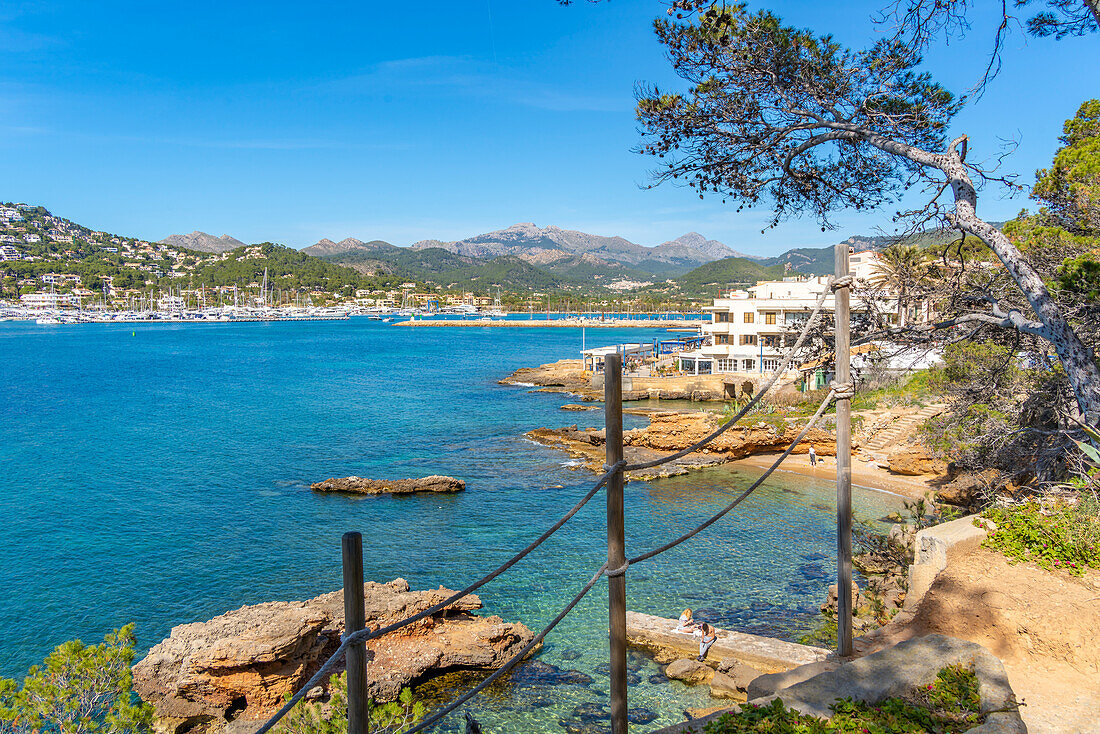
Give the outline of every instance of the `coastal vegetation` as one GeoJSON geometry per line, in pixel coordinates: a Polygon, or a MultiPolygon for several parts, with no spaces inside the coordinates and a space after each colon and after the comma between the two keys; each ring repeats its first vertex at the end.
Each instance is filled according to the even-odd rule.
{"type": "Polygon", "coordinates": [[[1029,561],[1051,571],[1063,571],[1075,576],[1083,576],[1087,568],[1100,569],[1100,505],[1094,495],[1085,495],[1075,505],[1064,501],[1042,502],[1030,501],[1017,505],[991,507],[982,514],[996,524],[996,530],[989,535],[985,542],[986,546],[1001,552],[1014,562],[1029,561]]]}
{"type": "Polygon", "coordinates": [[[914,689],[905,697],[893,697],[871,705],[844,698],[831,705],[832,717],[826,720],[804,714],[785,706],[780,697],[765,705],[744,704],[739,713],[728,713],[705,726],[706,734],[829,734],[881,732],[909,733],[934,732],[942,734],[967,731],[983,721],[978,680],[972,669],[956,664],[941,669],[933,682],[925,688],[914,689]]]}
{"type": "Polygon", "coordinates": [[[12,679],[0,679],[0,732],[8,734],[146,734],[152,730],[153,708],[136,697],[132,688],[131,664],[134,658],[134,624],[109,633],[99,645],[86,645],[77,639],[64,643],[47,656],[42,665],[32,667],[20,686],[12,679]]]}
{"type": "MultiPolygon", "coordinates": [[[[346,672],[329,678],[329,700],[325,702],[300,701],[272,730],[278,734],[348,734],[347,690],[346,672]]],[[[372,699],[368,701],[367,716],[367,730],[369,734],[401,734],[419,723],[425,715],[425,708],[422,702],[415,700],[411,688],[404,688],[396,701],[377,703],[372,699]]]]}

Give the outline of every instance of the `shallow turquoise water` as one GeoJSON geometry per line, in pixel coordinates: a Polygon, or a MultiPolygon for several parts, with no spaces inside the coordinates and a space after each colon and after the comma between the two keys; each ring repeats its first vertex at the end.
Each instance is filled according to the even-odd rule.
{"type": "MultiPolygon", "coordinates": [[[[558,452],[529,442],[521,434],[539,425],[602,425],[602,412],[563,413],[567,397],[496,384],[515,368],[577,355],[582,337],[577,329],[415,329],[355,319],[339,322],[46,327],[22,323],[0,323],[0,456],[6,480],[0,494],[0,587],[8,592],[0,611],[0,675],[17,676],[67,638],[97,640],[110,629],[134,620],[143,649],[165,637],[173,624],[203,620],[243,604],[310,597],[340,587],[340,534],[351,529],[364,532],[366,577],[382,581],[402,575],[415,587],[461,586],[511,555],[575,502],[594,479],[558,452]],[[361,498],[314,495],[307,484],[331,476],[404,477],[436,473],[464,478],[469,489],[459,495],[361,498]]],[[[835,571],[833,483],[788,475],[775,478],[714,528],[675,550],[629,570],[628,603],[634,610],[674,617],[685,605],[723,626],[790,637],[812,617],[835,571]]],[[[602,495],[529,559],[480,592],[488,611],[541,628],[590,576],[605,556],[602,495]]],[[[592,687],[562,686],[552,692],[558,703],[542,709],[528,705],[539,689],[508,685],[469,708],[489,724],[512,722],[516,730],[558,732],[574,704],[598,700],[607,680],[596,669],[606,661],[606,587],[600,585],[554,633],[540,659],[594,676],[592,687]]],[[[687,529],[722,506],[753,477],[719,467],[704,473],[627,486],[627,553],[643,550],[687,529]]],[[[652,727],[680,720],[683,707],[708,703],[709,698],[675,683],[649,683],[656,666],[646,663],[630,701],[660,714],[652,727]]],[[[892,495],[856,490],[857,515],[879,518],[900,504],[892,495]]],[[[665,332],[637,329],[587,330],[588,345],[650,339],[665,332]]],[[[628,428],[645,421],[628,415],[628,428]]]]}

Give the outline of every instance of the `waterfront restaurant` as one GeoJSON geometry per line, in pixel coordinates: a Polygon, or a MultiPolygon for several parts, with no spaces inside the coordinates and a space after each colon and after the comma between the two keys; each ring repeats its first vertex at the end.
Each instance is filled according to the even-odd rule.
{"type": "MultiPolygon", "coordinates": [[[[761,281],[746,290],[735,290],[717,299],[702,311],[711,313],[712,321],[702,325],[702,335],[708,338],[703,346],[679,354],[678,366],[681,371],[690,374],[710,374],[725,373],[760,374],[774,371],[778,368],[787,350],[794,342],[797,332],[806,323],[820,295],[830,288],[830,277],[791,276],[775,281],[761,281]]],[[[851,275],[865,283],[876,271],[878,262],[877,252],[853,253],[850,257],[851,275]]],[[[835,299],[830,292],[824,299],[822,310],[825,315],[835,312],[835,299]]],[[[882,294],[878,306],[887,312],[897,307],[888,294],[882,294]]],[[[853,314],[868,307],[858,299],[853,299],[851,306],[853,314]]],[[[796,364],[787,371],[792,377],[799,372],[796,364]]]]}
{"type": "Polygon", "coordinates": [[[621,355],[624,370],[633,365],[639,366],[654,355],[654,344],[628,343],[624,344],[587,349],[582,351],[583,367],[586,372],[598,374],[603,372],[605,357],[617,353],[621,355]]]}

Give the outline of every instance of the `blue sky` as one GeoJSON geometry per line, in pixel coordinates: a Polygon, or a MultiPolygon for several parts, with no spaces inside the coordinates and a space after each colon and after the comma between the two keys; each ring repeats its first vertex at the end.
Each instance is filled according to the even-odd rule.
{"type": "MultiPolygon", "coordinates": [[[[665,7],[659,0],[613,0],[562,7],[553,0],[480,0],[416,3],[80,2],[4,2],[0,12],[0,199],[38,203],[88,226],[153,239],[197,229],[251,241],[273,240],[302,248],[322,237],[380,238],[403,245],[425,238],[457,239],[523,221],[615,235],[653,246],[693,229],[747,253],[775,254],[794,246],[820,246],[888,224],[883,214],[837,216],[838,232],[821,233],[814,222],[790,222],[761,235],[767,211],[745,212],[670,186],[641,190],[653,161],[631,152],[638,139],[633,113],[633,88],[640,81],[676,84],[650,24],[665,7]]],[[[993,157],[1006,139],[1020,144],[1005,166],[1031,181],[1034,170],[1050,162],[1062,124],[1084,99],[1100,95],[1100,39],[1029,39],[1017,30],[1009,38],[1004,70],[978,104],[961,113],[955,127],[972,135],[971,156],[993,157]]],[[[877,36],[870,18],[881,2],[768,1],[750,7],[769,7],[790,22],[832,33],[845,43],[862,47],[877,36]]],[[[977,17],[970,36],[929,53],[928,67],[954,91],[965,91],[981,72],[990,40],[989,18],[977,17]]],[[[989,191],[979,209],[989,219],[1008,219],[1027,203],[989,191]]]]}

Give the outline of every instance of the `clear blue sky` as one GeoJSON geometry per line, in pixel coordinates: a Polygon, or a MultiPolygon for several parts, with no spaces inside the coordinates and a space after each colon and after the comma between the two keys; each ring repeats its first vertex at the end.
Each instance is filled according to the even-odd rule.
{"type": "MultiPolygon", "coordinates": [[[[821,246],[887,222],[881,215],[836,217],[841,231],[822,234],[812,222],[792,222],[760,235],[767,212],[742,212],[673,187],[640,190],[652,161],[631,152],[638,139],[632,109],[637,81],[675,82],[651,30],[651,20],[666,8],[659,0],[613,0],[562,7],[552,0],[498,0],[325,3],[245,2],[135,3],[44,0],[0,4],[0,199],[38,203],[88,226],[154,239],[197,229],[251,241],[271,240],[302,247],[322,237],[380,238],[403,245],[425,238],[456,239],[526,221],[624,237],[651,246],[693,229],[749,253],[774,254],[793,246],[821,246]]],[[[1003,71],[980,103],[958,116],[956,129],[972,133],[972,156],[995,156],[1002,139],[1018,139],[1020,147],[1006,165],[1030,182],[1035,169],[1049,162],[1062,124],[1085,98],[1100,96],[1100,36],[1068,40],[1027,39],[1017,30],[1010,38],[1003,71]]],[[[887,2],[771,1],[760,3],[792,21],[862,47],[876,36],[869,15],[887,2]]],[[[955,91],[965,91],[983,68],[991,30],[980,17],[970,37],[930,54],[929,68],[955,91]]],[[[990,219],[1010,218],[1027,202],[987,193],[979,211],[990,219]]]]}

